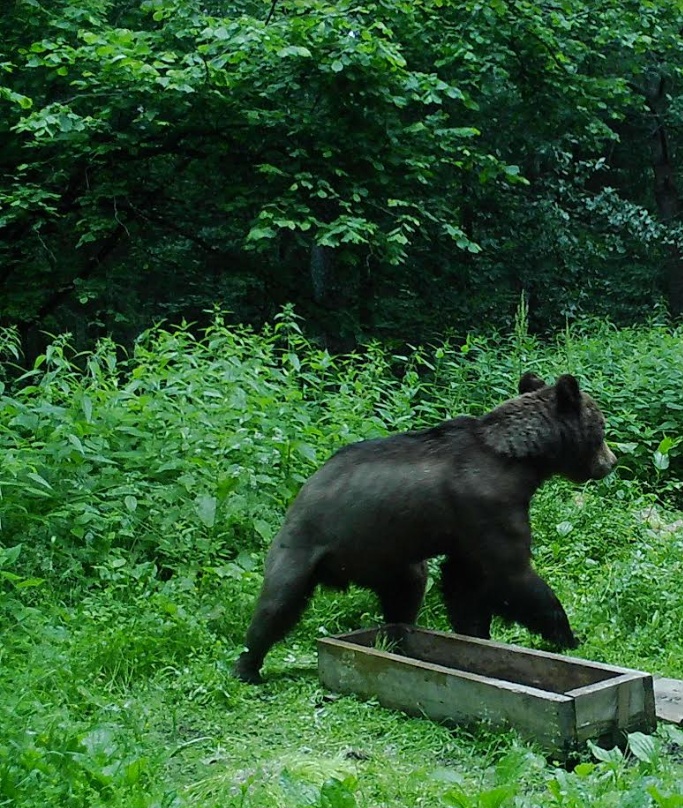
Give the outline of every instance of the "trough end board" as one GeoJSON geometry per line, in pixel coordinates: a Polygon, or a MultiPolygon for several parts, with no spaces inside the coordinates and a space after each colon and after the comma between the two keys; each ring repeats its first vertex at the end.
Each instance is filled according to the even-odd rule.
{"type": "Polygon", "coordinates": [[[552,753],[563,755],[576,744],[574,701],[566,696],[484,677],[367,648],[361,648],[351,643],[326,639],[319,641],[318,659],[320,679],[324,686],[336,692],[353,693],[365,698],[376,698],[383,706],[450,724],[487,721],[495,725],[508,724],[552,753]]]}

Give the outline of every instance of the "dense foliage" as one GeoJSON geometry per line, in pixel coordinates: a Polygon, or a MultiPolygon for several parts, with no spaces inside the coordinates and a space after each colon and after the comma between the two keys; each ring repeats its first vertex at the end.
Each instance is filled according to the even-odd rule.
{"type": "MultiPolygon", "coordinates": [[[[316,683],[314,637],[377,622],[377,604],[368,592],[319,593],[294,635],[274,650],[267,667],[268,683],[256,690],[229,676],[260,583],[263,552],[303,479],[341,443],[438,421],[451,414],[483,411],[513,393],[521,370],[532,369],[547,377],[575,371],[607,412],[609,437],[621,460],[615,476],[577,488],[557,480],[542,488],[532,511],[537,566],[558,591],[584,643],[577,652],[590,658],[682,677],[682,539],[679,493],[682,366],[681,332],[662,325],[621,331],[595,323],[569,329],[548,346],[529,335],[523,309],[511,337],[479,338],[393,356],[374,344],[361,355],[334,358],[309,343],[289,309],[261,333],[226,327],[219,315],[201,336],[182,328],[144,333],[128,355],[110,340],[75,356],[67,338],[57,338],[21,377],[8,366],[22,362],[16,334],[4,332],[1,345],[10,373],[0,396],[0,626],[0,803],[23,808],[49,806],[276,806],[342,808],[388,805],[501,806],[678,806],[681,800],[683,733],[662,727],[654,738],[633,734],[626,756],[617,750],[587,749],[575,771],[564,771],[510,733],[480,727],[453,731],[348,698],[333,699],[316,683]]],[[[435,586],[420,617],[424,625],[447,626],[435,586]]],[[[539,642],[519,627],[495,625],[496,636],[533,645],[539,642]]]]}
{"type": "Polygon", "coordinates": [[[244,320],[263,323],[285,302],[296,301],[330,346],[344,346],[369,333],[418,339],[483,323],[509,324],[521,291],[528,295],[533,323],[545,327],[584,311],[633,322],[666,293],[674,313],[683,309],[677,163],[682,108],[679,83],[683,13],[676,1],[599,0],[464,2],[380,0],[365,3],[289,0],[86,0],[9,0],[0,19],[0,319],[36,337],[35,327],[70,328],[81,346],[111,331],[128,341],[157,317],[196,319],[217,300],[244,320]]]}
{"type": "MultiPolygon", "coordinates": [[[[578,488],[556,480],[534,500],[535,561],[567,606],[585,657],[683,677],[682,525],[683,331],[671,323],[683,310],[683,249],[678,162],[682,118],[683,9],[679,0],[367,0],[6,0],[0,19],[0,327],[0,514],[0,805],[134,808],[456,806],[463,808],[683,806],[683,732],[673,727],[625,738],[625,751],[588,747],[573,771],[562,768],[510,732],[482,726],[452,730],[322,691],[315,675],[314,637],[377,622],[377,604],[368,592],[319,593],[297,630],[269,656],[264,687],[254,691],[229,676],[261,581],[262,555],[303,480],[338,447],[350,441],[426,425],[462,412],[481,413],[513,393],[521,372],[576,373],[608,415],[608,436],[621,461],[615,476],[578,488]],[[362,352],[334,354],[362,342],[362,352]],[[163,317],[176,327],[149,327],[163,317]]],[[[422,623],[446,628],[434,567],[422,623]]],[[[496,636],[534,646],[540,641],[517,626],[495,625],[496,636]]]]}

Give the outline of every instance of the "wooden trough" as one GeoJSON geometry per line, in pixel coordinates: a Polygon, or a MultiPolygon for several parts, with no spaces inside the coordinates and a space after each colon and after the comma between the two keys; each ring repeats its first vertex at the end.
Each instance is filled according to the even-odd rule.
{"type": "Polygon", "coordinates": [[[471,723],[483,720],[511,726],[555,756],[566,757],[588,739],[610,744],[624,741],[624,732],[653,732],[656,722],[653,680],[651,674],[470,637],[400,625],[389,625],[318,640],[318,666],[321,683],[331,690],[376,699],[385,706],[446,723],[471,723]]]}

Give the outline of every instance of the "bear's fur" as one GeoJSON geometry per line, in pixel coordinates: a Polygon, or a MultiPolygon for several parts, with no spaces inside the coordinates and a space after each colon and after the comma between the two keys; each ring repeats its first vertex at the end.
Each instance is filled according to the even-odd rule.
{"type": "Polygon", "coordinates": [[[335,453],[302,487],[267,555],[263,587],[234,673],[244,681],[257,682],[266,652],[295,625],[318,583],[343,590],[352,583],[372,589],[378,595],[386,622],[415,623],[422,602],[427,578],[426,559],[443,554],[442,589],[450,621],[455,632],[488,639],[493,614],[519,622],[560,648],[572,648],[578,644],[559,599],[532,568],[529,505],[533,494],[544,481],[556,473],[579,483],[607,476],[617,460],[604,441],[604,417],[594,400],[582,391],[573,375],[563,375],[551,387],[529,372],[520,379],[519,394],[480,418],[461,416],[432,428],[352,444],[335,453]]]}

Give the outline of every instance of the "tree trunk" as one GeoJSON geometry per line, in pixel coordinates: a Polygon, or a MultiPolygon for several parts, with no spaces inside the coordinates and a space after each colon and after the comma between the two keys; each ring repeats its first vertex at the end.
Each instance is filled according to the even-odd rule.
{"type": "Polygon", "coordinates": [[[355,329],[349,330],[349,322],[354,319],[356,304],[351,305],[352,295],[356,290],[350,286],[349,278],[340,275],[340,267],[335,249],[312,244],[310,254],[310,275],[313,293],[313,299],[318,308],[319,332],[325,348],[334,353],[346,353],[356,348],[356,338],[355,329]]]}
{"type": "Polygon", "coordinates": [[[316,304],[328,307],[334,307],[335,278],[334,267],[334,252],[332,248],[313,244],[310,253],[310,272],[313,291],[313,298],[316,304]]]}

